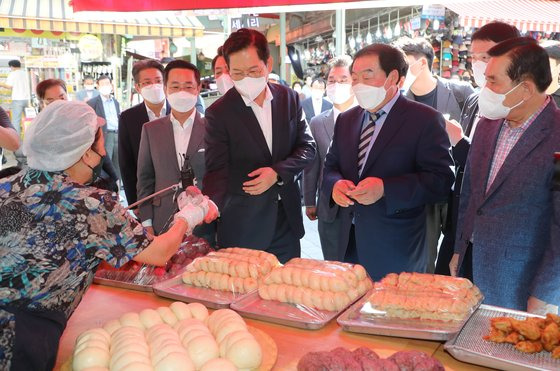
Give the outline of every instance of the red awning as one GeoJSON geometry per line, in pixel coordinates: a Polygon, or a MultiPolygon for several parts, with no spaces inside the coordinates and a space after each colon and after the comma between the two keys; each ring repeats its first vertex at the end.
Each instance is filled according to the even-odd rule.
{"type": "Polygon", "coordinates": [[[105,11],[128,12],[151,11],[184,10],[209,9],[238,8],[295,5],[300,5],[320,3],[337,3],[359,1],[357,0],[214,0],[210,1],[206,0],[129,0],[125,1],[121,0],[70,0],[75,12],[82,11],[105,11]]]}
{"type": "Polygon", "coordinates": [[[478,28],[492,21],[502,21],[516,26],[519,30],[549,32],[560,32],[560,1],[544,0],[500,0],[494,1],[457,2],[445,4],[446,7],[459,15],[461,25],[465,26],[478,28]]]}

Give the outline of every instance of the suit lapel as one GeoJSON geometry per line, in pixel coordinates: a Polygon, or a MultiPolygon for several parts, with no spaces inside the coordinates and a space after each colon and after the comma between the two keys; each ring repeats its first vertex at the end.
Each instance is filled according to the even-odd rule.
{"type": "Polygon", "coordinates": [[[553,122],[552,118],[550,114],[551,110],[547,109],[540,114],[540,115],[526,130],[521,136],[506,158],[502,166],[498,172],[494,180],[485,196],[486,200],[490,196],[497,190],[511,172],[516,169],[517,165],[527,157],[531,151],[532,151],[546,138],[550,131],[550,123],[553,122]]]}
{"type": "Polygon", "coordinates": [[[202,147],[203,139],[204,141],[205,128],[204,123],[199,113],[197,111],[196,113],[190,138],[187,150],[187,155],[191,158],[196,152],[197,154],[198,149],[202,147]]]}
{"type": "Polygon", "coordinates": [[[404,115],[406,112],[405,98],[399,96],[399,97],[390,111],[384,122],[382,127],[372,147],[365,164],[362,174],[365,174],[368,169],[374,164],[376,160],[400,129],[404,120],[404,115]]]}
{"type": "Polygon", "coordinates": [[[438,79],[437,82],[436,92],[437,94],[436,108],[440,113],[445,114],[451,114],[450,109],[451,104],[450,101],[452,98],[452,91],[448,88],[438,79]]]}
{"type": "Polygon", "coordinates": [[[144,103],[140,103],[140,116],[141,114],[140,120],[137,121],[138,125],[139,123],[140,128],[146,123],[150,121],[147,110],[146,104],[144,103]]]}
{"type": "Polygon", "coordinates": [[[330,113],[327,115],[323,117],[322,121],[324,130],[327,137],[329,141],[333,141],[332,140],[334,133],[334,111],[335,110],[331,109],[330,113]]]}
{"type": "Polygon", "coordinates": [[[280,160],[280,148],[283,143],[288,143],[289,129],[288,124],[287,126],[288,121],[285,117],[286,111],[281,109],[282,106],[286,107],[286,104],[282,104],[281,100],[278,94],[274,94],[273,90],[271,88],[271,92],[273,92],[273,98],[271,102],[272,114],[272,158],[273,164],[280,160]]]}
{"type": "Polygon", "coordinates": [[[481,143],[476,145],[476,149],[480,149],[480,151],[470,151],[469,153],[472,176],[471,174],[472,190],[476,189],[481,190],[482,195],[484,196],[490,168],[493,158],[496,144],[502,122],[502,120],[490,120],[483,118],[479,122],[479,126],[486,129],[481,131],[481,135],[476,135],[474,140],[481,143]]]}
{"type": "MultiPolygon", "coordinates": [[[[98,97],[98,106],[102,117],[106,120],[106,114],[104,108],[104,103],[103,99],[100,94],[98,97]]],[[[106,128],[106,125],[105,126],[106,128]]]]}
{"type": "MultiPolygon", "coordinates": [[[[237,98],[237,102],[234,102],[237,110],[241,115],[240,120],[242,124],[246,126],[254,141],[257,146],[264,156],[269,159],[272,160],[271,154],[265,139],[263,132],[257,119],[251,107],[246,105],[245,102],[237,91],[235,91],[234,94],[237,98]]],[[[273,107],[272,118],[273,116],[273,131],[274,129],[274,123],[275,119],[274,117],[275,111],[273,107]]],[[[272,102],[274,108],[276,98],[274,98],[272,102]]],[[[274,141],[274,130],[273,132],[273,143],[274,141]]]]}
{"type": "Polygon", "coordinates": [[[173,125],[171,121],[171,116],[167,116],[165,122],[165,129],[163,130],[164,136],[163,140],[161,144],[167,148],[168,156],[173,164],[173,166],[179,174],[180,171],[177,159],[177,150],[176,150],[174,134],[173,129],[173,125]],[[165,144],[169,142],[169,145],[165,144]]]}

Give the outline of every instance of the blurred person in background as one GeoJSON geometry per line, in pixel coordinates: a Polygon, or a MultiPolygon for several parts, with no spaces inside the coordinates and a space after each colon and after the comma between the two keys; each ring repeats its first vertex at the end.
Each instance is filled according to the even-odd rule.
{"type": "Polygon", "coordinates": [[[226,62],[222,52],[222,45],[218,49],[218,53],[212,61],[212,70],[213,70],[217,88],[220,94],[223,95],[230,89],[234,86],[233,81],[230,76],[226,62]]]}
{"type": "Polygon", "coordinates": [[[542,44],[548,55],[551,69],[551,73],[552,81],[550,85],[546,91],[546,93],[550,95],[555,102],[557,106],[560,106],[560,41],[548,41],[542,44]]]}
{"type": "Polygon", "coordinates": [[[99,96],[99,91],[95,89],[95,81],[92,76],[87,75],[83,79],[83,89],[76,92],[76,100],[85,102],[98,96],[99,96]]]}
{"type": "Polygon", "coordinates": [[[312,118],[332,108],[332,103],[325,99],[324,97],[326,89],[326,82],[321,78],[317,78],[312,81],[311,88],[311,98],[308,98],[302,101],[301,104],[305,114],[307,121],[310,122],[312,118]]]}
{"type": "MultiPolygon", "coordinates": [[[[135,89],[143,98],[142,102],[122,112],[119,118],[118,139],[119,163],[126,198],[129,205],[137,202],[137,166],[142,130],[144,124],[169,114],[171,109],[167,101],[163,85],[164,66],[156,60],[147,59],[136,62],[133,66],[132,73],[135,89]]],[[[134,209],[137,214],[138,209],[134,209]]]]}
{"type": "Polygon", "coordinates": [[[336,57],[329,61],[328,65],[330,69],[327,73],[327,95],[333,103],[333,108],[314,117],[309,124],[310,129],[317,146],[317,154],[311,166],[304,169],[303,176],[303,196],[307,217],[311,220],[318,220],[318,229],[324,260],[343,260],[345,256],[340,256],[338,247],[339,241],[341,219],[338,214],[339,206],[330,204],[330,199],[320,194],[325,157],[333,137],[336,120],[340,114],[357,105],[352,89],[352,80],[350,70],[352,60],[349,56],[336,57]]]}
{"type": "Polygon", "coordinates": [[[44,109],[30,125],[22,146],[30,167],[9,178],[0,179],[0,290],[3,294],[0,300],[0,370],[52,370],[55,363],[59,341],[67,322],[90,285],[97,266],[103,260],[118,268],[131,260],[161,266],[177,251],[186,233],[190,233],[197,224],[213,220],[217,215],[216,207],[194,189],[182,198],[182,209],[176,214],[173,225],[167,233],[152,240],[143,228],[120,204],[115,195],[89,185],[99,169],[105,152],[101,127],[103,123],[89,106],[82,102],[55,101],[44,109]]]}

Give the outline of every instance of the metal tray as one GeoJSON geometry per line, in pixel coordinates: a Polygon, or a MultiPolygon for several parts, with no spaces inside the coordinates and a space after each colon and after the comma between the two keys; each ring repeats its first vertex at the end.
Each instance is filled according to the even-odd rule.
{"type": "MultiPolygon", "coordinates": [[[[367,314],[362,314],[360,310],[370,297],[370,291],[364,297],[353,305],[341,315],[337,320],[338,324],[346,331],[351,332],[417,339],[427,340],[444,341],[449,340],[461,330],[471,315],[468,315],[463,321],[443,321],[420,319],[407,319],[375,317],[367,314]]],[[[483,299],[482,297],[473,309],[473,312],[479,307],[483,299]]]]}
{"type": "Polygon", "coordinates": [[[450,353],[453,357],[461,361],[498,369],[513,370],[560,370],[560,360],[556,360],[552,358],[550,353],[545,351],[534,354],[527,354],[516,350],[512,344],[502,344],[486,341],[482,337],[488,334],[490,330],[490,319],[496,317],[507,316],[522,319],[529,317],[542,317],[524,312],[486,305],[482,305],[473,315],[461,331],[444,345],[444,349],[450,353]]]}
{"type": "Polygon", "coordinates": [[[151,285],[143,285],[121,281],[113,280],[105,278],[98,277],[94,277],[93,283],[103,285],[121,288],[139,291],[149,292],[153,291],[151,285]]]}
{"type": "Polygon", "coordinates": [[[241,315],[246,317],[273,323],[299,328],[314,330],[322,328],[341,313],[343,311],[325,311],[307,307],[303,305],[286,303],[272,300],[265,300],[259,297],[258,290],[243,296],[232,303],[230,308],[236,311],[241,315]]]}
{"type": "Polygon", "coordinates": [[[215,290],[188,285],[182,282],[182,276],[179,275],[174,278],[157,283],[152,286],[154,293],[160,296],[176,300],[187,302],[199,302],[210,308],[218,309],[229,308],[231,303],[237,298],[241,296],[240,294],[235,294],[231,292],[215,290]]]}

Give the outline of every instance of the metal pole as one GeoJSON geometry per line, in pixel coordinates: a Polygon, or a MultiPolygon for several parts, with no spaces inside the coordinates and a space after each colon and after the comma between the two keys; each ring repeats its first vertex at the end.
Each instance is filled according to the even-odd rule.
{"type": "Polygon", "coordinates": [[[345,9],[336,9],[335,32],[336,38],[335,51],[337,56],[345,54],[346,35],[345,30],[345,9]]]}
{"type": "Polygon", "coordinates": [[[280,63],[280,77],[282,80],[286,80],[286,65],[285,61],[286,55],[286,13],[282,12],[280,15],[280,51],[279,55],[280,63]]]}

